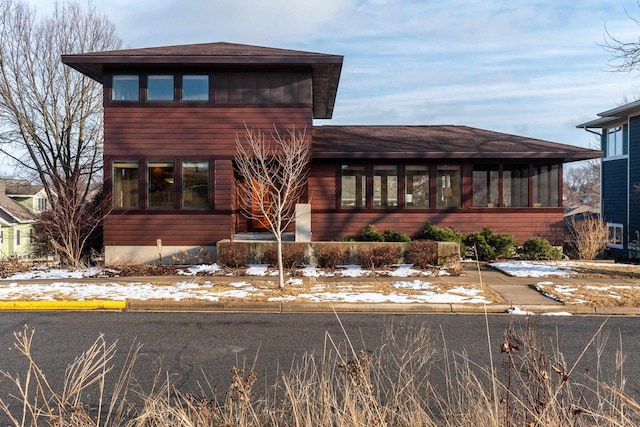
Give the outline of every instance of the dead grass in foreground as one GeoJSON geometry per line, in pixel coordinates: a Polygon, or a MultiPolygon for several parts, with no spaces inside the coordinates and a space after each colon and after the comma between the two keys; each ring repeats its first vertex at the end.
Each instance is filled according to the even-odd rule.
{"type": "Polygon", "coordinates": [[[607,284],[591,283],[589,284],[572,284],[568,285],[550,284],[538,284],[536,287],[538,291],[552,296],[555,299],[567,305],[574,305],[578,304],[605,307],[636,307],[640,306],[640,286],[626,285],[615,285],[607,284]]]}
{"type": "Polygon", "coordinates": [[[370,426],[374,427],[545,426],[630,426],[640,424],[640,406],[637,393],[625,386],[624,356],[619,348],[614,357],[603,354],[608,335],[603,323],[585,345],[582,353],[574,363],[567,363],[561,351],[559,337],[546,337],[529,324],[518,330],[511,326],[487,348],[494,347],[499,362],[489,367],[461,353],[454,353],[422,324],[387,324],[382,333],[383,340],[379,348],[361,349],[345,335],[341,341],[327,333],[319,352],[302,354],[288,369],[282,369],[274,384],[257,387],[259,366],[247,370],[231,366],[231,379],[223,398],[219,399],[212,389],[202,389],[200,396],[177,390],[170,373],[142,372],[157,379],[151,390],[142,390],[134,376],[134,368],[143,348],[134,344],[121,366],[114,366],[116,345],[107,343],[101,334],[92,346],[68,365],[62,385],[48,382],[45,366],[40,366],[30,350],[35,331],[27,326],[14,334],[14,347],[25,360],[23,371],[16,373],[1,371],[0,410],[8,425],[16,427],[49,425],[62,427],[107,426],[166,427],[179,425],[196,427],[303,426],[370,426]],[[595,351],[598,359],[585,369],[580,360],[586,351],[595,351]],[[433,381],[432,372],[444,377],[444,383],[433,381]],[[107,386],[107,377],[116,379],[114,386],[107,386]],[[602,362],[612,362],[605,369],[602,362]]]}
{"type": "Polygon", "coordinates": [[[577,275],[572,277],[592,278],[615,279],[622,279],[626,278],[635,279],[640,279],[640,266],[633,264],[616,264],[608,263],[586,262],[574,262],[569,268],[577,273],[577,275]]]}

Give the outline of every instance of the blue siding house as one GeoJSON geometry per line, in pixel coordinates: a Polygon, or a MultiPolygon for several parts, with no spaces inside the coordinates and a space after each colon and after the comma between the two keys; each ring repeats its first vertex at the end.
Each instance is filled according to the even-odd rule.
{"type": "Polygon", "coordinates": [[[599,118],[576,126],[600,136],[602,150],[604,154],[601,165],[601,205],[602,215],[609,228],[609,236],[608,247],[611,255],[628,258],[640,258],[640,101],[635,101],[598,114],[599,118]]]}

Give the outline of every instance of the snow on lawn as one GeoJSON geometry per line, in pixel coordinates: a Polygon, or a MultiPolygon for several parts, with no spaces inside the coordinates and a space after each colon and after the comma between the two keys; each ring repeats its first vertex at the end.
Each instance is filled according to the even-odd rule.
{"type": "MultiPolygon", "coordinates": [[[[309,266],[298,270],[296,275],[287,279],[287,284],[283,290],[279,290],[276,284],[277,270],[265,264],[250,265],[239,275],[255,277],[248,282],[240,281],[230,283],[226,276],[237,274],[233,272],[224,275],[224,269],[218,264],[187,266],[176,270],[177,275],[194,277],[186,281],[168,277],[160,283],[127,283],[126,278],[104,278],[120,273],[115,270],[94,268],[73,270],[57,269],[35,269],[25,273],[15,274],[0,282],[0,300],[8,301],[25,300],[170,300],[178,301],[189,300],[224,301],[232,300],[321,302],[388,303],[469,303],[473,304],[497,302],[500,298],[492,292],[487,297],[474,285],[435,285],[418,279],[414,280],[379,282],[374,279],[370,282],[365,281],[368,276],[382,276],[404,278],[434,276],[433,271],[412,268],[413,264],[399,264],[383,270],[369,270],[357,265],[344,265],[332,270],[309,266]],[[320,282],[324,278],[342,277],[341,281],[320,282]],[[83,282],[82,278],[99,278],[103,279],[83,282]],[[37,279],[50,281],[46,283],[39,283],[37,279]],[[350,282],[348,278],[361,279],[350,282]],[[64,282],[65,278],[74,282],[64,282]],[[217,281],[216,274],[221,278],[217,281]]],[[[447,275],[446,271],[440,270],[436,276],[447,275]]]]}
{"type": "Polygon", "coordinates": [[[523,261],[509,261],[505,262],[495,262],[488,265],[509,275],[517,277],[538,277],[561,276],[569,276],[577,274],[575,271],[571,270],[567,264],[551,262],[523,261]]]}
{"type": "Polygon", "coordinates": [[[560,284],[555,284],[551,282],[541,282],[536,285],[536,290],[546,296],[566,304],[585,304],[603,306],[636,306],[640,305],[640,287],[623,284],[574,284],[570,285],[560,284]]]}

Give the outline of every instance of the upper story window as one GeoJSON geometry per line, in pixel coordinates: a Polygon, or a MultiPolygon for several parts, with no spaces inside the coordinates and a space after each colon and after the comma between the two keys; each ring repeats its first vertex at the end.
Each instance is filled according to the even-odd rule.
{"type": "Polygon", "coordinates": [[[607,130],[606,137],[606,157],[621,156],[623,155],[623,127],[615,127],[607,130]]]}
{"type": "Polygon", "coordinates": [[[147,79],[147,101],[174,101],[174,79],[173,75],[149,75],[147,79]]]}
{"type": "Polygon", "coordinates": [[[112,82],[112,101],[131,101],[135,102],[139,101],[139,75],[114,75],[112,82]]]}
{"type": "Polygon", "coordinates": [[[183,75],[182,80],[182,101],[209,101],[209,75],[183,75]]]}

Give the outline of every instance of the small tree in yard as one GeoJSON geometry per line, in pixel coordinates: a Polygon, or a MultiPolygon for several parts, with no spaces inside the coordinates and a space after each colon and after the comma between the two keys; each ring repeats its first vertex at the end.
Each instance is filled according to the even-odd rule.
{"type": "Polygon", "coordinates": [[[606,247],[608,236],[608,231],[606,223],[596,215],[590,215],[586,214],[582,220],[571,219],[568,229],[569,239],[573,244],[579,259],[587,260],[591,260],[603,252],[606,247]]]}
{"type": "Polygon", "coordinates": [[[301,199],[307,184],[311,154],[310,142],[304,131],[289,130],[283,137],[277,130],[268,139],[260,130],[247,128],[244,140],[236,136],[235,170],[242,178],[244,182],[239,187],[239,202],[245,216],[249,219],[259,221],[274,234],[277,244],[277,266],[279,273],[279,288],[284,287],[284,272],[282,254],[282,235],[295,219],[295,204],[301,199]]]}

